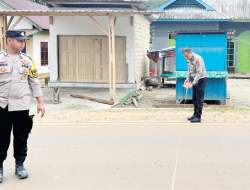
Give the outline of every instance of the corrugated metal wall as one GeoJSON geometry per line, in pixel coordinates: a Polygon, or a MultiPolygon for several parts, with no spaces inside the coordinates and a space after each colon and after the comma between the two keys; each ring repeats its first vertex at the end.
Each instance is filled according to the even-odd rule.
{"type": "Polygon", "coordinates": [[[184,58],[182,54],[182,50],[184,47],[188,47],[195,53],[203,57],[207,71],[223,71],[227,70],[227,36],[224,34],[204,34],[206,35],[193,34],[189,35],[185,34],[181,35],[181,34],[177,36],[176,52],[177,54],[176,60],[178,64],[177,65],[176,70],[179,71],[184,71],[188,69],[187,62],[185,58],[184,58]]]}
{"type": "MultiPolygon", "coordinates": [[[[227,71],[227,36],[224,34],[206,34],[202,35],[196,34],[177,34],[176,51],[176,71],[187,71],[188,68],[187,61],[182,54],[182,50],[184,47],[188,47],[195,53],[203,57],[205,65],[207,71],[227,71]]],[[[205,95],[204,100],[214,100],[219,101],[223,104],[226,104],[227,92],[227,84],[225,78],[208,78],[207,85],[205,91],[205,95]]],[[[177,102],[185,99],[186,89],[182,86],[186,78],[178,78],[176,85],[176,98],[177,102]]],[[[187,100],[192,100],[192,90],[188,90],[187,100]]]]}
{"type": "MultiPolygon", "coordinates": [[[[227,84],[223,78],[208,78],[207,85],[205,89],[205,95],[204,99],[206,100],[210,100],[225,101],[227,97],[227,84]]],[[[183,100],[185,99],[186,89],[182,86],[185,80],[184,78],[178,78],[178,80],[176,84],[176,99],[179,100],[183,100]]],[[[188,90],[187,96],[187,100],[192,100],[192,89],[190,90],[188,90]]]]}

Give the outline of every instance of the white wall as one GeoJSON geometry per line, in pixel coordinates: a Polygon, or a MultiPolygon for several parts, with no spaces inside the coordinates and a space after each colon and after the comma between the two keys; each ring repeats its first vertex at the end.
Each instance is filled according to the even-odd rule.
{"type": "MultiPolygon", "coordinates": [[[[66,16],[59,17],[54,16],[54,24],[50,26],[50,45],[49,43],[50,49],[49,53],[50,55],[50,81],[54,81],[58,80],[58,47],[57,36],[60,35],[105,35],[101,29],[88,17],[84,16],[76,16],[78,17],[66,16]]],[[[126,46],[127,50],[126,57],[126,62],[128,65],[128,83],[135,83],[134,62],[134,55],[135,57],[134,48],[134,31],[133,26],[130,25],[130,17],[118,17],[116,22],[115,29],[115,36],[126,36],[126,46]]],[[[102,17],[94,17],[108,32],[108,17],[102,17]]]]}
{"type": "MultiPolygon", "coordinates": [[[[36,67],[38,71],[38,73],[48,73],[50,72],[49,67],[49,66],[41,66],[41,50],[40,43],[43,42],[49,42],[49,32],[45,31],[46,32],[41,32],[37,34],[33,35],[33,59],[35,63],[36,67]]],[[[49,64],[50,65],[50,61],[49,64]]]]}
{"type": "Polygon", "coordinates": [[[148,19],[145,16],[141,15],[136,15],[134,16],[135,36],[135,77],[137,83],[139,83],[140,82],[142,77],[149,76],[149,60],[146,53],[147,53],[147,50],[149,50],[150,37],[150,23],[148,19]]]}
{"type": "MultiPolygon", "coordinates": [[[[23,19],[19,22],[19,24],[13,29],[33,29],[33,25],[28,22],[27,20],[23,19]]],[[[0,11],[5,10],[10,10],[10,9],[6,7],[1,4],[0,5],[0,11]]],[[[15,23],[19,18],[19,16],[15,16],[13,20],[11,25],[15,23]]],[[[7,19],[8,22],[11,17],[9,16],[8,16],[7,19]]]]}

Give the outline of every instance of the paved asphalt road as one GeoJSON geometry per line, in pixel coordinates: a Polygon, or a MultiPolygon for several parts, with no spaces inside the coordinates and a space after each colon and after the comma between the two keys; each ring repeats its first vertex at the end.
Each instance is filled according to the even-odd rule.
{"type": "Polygon", "coordinates": [[[209,124],[118,124],[36,124],[29,140],[29,154],[25,165],[30,175],[27,180],[19,180],[14,174],[14,162],[12,144],[8,156],[4,164],[4,181],[0,186],[0,190],[250,190],[250,125],[209,124]]]}

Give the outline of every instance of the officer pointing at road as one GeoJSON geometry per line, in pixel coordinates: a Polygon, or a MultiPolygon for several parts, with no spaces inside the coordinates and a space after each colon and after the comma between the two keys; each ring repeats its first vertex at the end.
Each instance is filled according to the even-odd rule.
{"type": "Polygon", "coordinates": [[[23,164],[27,155],[27,141],[32,125],[32,121],[29,115],[29,111],[31,102],[31,98],[30,89],[31,89],[32,94],[38,101],[37,113],[41,113],[41,117],[43,117],[45,113],[45,108],[43,102],[41,89],[38,78],[38,74],[33,61],[29,56],[21,52],[25,46],[25,42],[26,38],[25,31],[9,30],[6,33],[7,45],[7,49],[0,53],[0,184],[3,180],[3,163],[6,158],[10,142],[10,138],[12,129],[14,138],[13,142],[14,146],[14,156],[16,164],[15,173],[21,179],[28,178],[28,173],[23,164]]]}
{"type": "Polygon", "coordinates": [[[188,89],[193,89],[193,95],[194,113],[194,115],[187,119],[189,120],[193,123],[197,122],[201,122],[201,118],[204,100],[204,94],[207,81],[207,77],[206,72],[205,65],[202,57],[194,53],[188,48],[184,48],[182,52],[184,57],[187,59],[188,63],[188,72],[187,77],[185,83],[189,82],[190,77],[194,78],[193,79],[193,82],[188,85],[188,89]]]}

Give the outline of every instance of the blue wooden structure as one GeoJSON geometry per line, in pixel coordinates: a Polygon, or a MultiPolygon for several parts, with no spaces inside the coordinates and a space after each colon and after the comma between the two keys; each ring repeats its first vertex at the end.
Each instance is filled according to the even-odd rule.
{"type": "MultiPolygon", "coordinates": [[[[226,104],[227,92],[227,75],[228,77],[227,68],[227,40],[229,40],[233,37],[231,31],[180,31],[176,32],[170,32],[173,37],[176,37],[176,68],[175,77],[177,77],[176,90],[176,102],[179,103],[185,99],[186,89],[182,86],[186,78],[188,69],[187,60],[183,57],[182,52],[183,47],[190,47],[191,51],[203,57],[205,64],[208,79],[207,84],[205,91],[205,100],[212,100],[219,101],[223,104],[226,104]]],[[[192,100],[192,90],[188,90],[187,100],[192,100]]]]}

